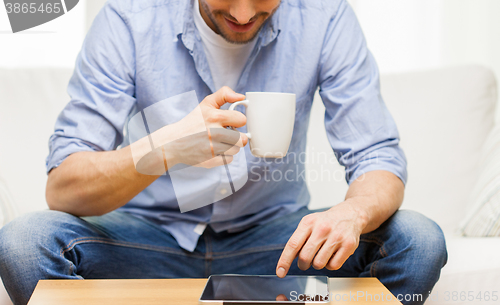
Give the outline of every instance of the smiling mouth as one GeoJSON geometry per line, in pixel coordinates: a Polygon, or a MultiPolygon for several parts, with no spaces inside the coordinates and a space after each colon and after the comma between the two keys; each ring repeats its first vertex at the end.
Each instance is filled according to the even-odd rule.
{"type": "Polygon", "coordinates": [[[255,20],[243,25],[239,24],[238,24],[226,18],[224,18],[226,23],[231,30],[235,32],[243,33],[247,32],[251,30],[255,24],[255,20]]]}

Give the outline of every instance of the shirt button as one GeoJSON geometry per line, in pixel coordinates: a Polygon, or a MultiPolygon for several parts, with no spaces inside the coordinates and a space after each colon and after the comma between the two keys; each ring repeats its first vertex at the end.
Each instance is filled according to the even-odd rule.
{"type": "Polygon", "coordinates": [[[223,188],[225,189],[221,189],[220,192],[221,195],[225,195],[227,193],[227,189],[223,188]]]}

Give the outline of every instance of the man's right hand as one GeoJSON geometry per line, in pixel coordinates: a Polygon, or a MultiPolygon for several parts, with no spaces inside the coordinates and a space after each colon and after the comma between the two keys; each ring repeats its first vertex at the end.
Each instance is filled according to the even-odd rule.
{"type": "Polygon", "coordinates": [[[77,152],[66,158],[59,167],[55,168],[49,173],[46,192],[47,203],[51,209],[66,212],[78,216],[90,216],[101,215],[123,206],[152,183],[170,167],[178,163],[182,163],[199,166],[211,167],[224,164],[221,156],[213,158],[211,148],[208,154],[207,145],[208,131],[210,131],[214,155],[222,154],[227,155],[226,162],[230,162],[239,149],[247,143],[246,136],[235,131],[225,130],[226,126],[240,127],[245,124],[246,118],[242,113],[235,111],[219,110],[227,102],[231,103],[244,99],[243,95],[234,93],[231,89],[224,87],[215,93],[206,97],[195,110],[179,122],[160,129],[151,135],[156,148],[151,155],[151,145],[148,137],[140,140],[131,145],[118,150],[97,152],[77,152]],[[147,175],[137,170],[138,160],[135,159],[134,145],[143,151],[141,160],[143,169],[162,169],[153,175],[150,171],[147,175]],[[198,132],[205,132],[206,137],[196,136],[198,132]],[[227,144],[237,141],[235,145],[227,144]]]}
{"type": "Polygon", "coordinates": [[[208,96],[190,113],[186,117],[174,124],[168,125],[154,132],[151,136],[153,144],[156,149],[146,154],[142,153],[148,151],[144,146],[149,145],[149,139],[142,139],[132,145],[132,151],[137,171],[143,174],[158,175],[180,163],[188,165],[210,168],[232,162],[233,155],[238,153],[240,148],[246,145],[248,138],[242,133],[225,128],[228,127],[240,127],[246,125],[246,117],[240,112],[219,109],[226,103],[232,103],[245,99],[244,95],[236,93],[228,87],[224,87],[208,96]]]}

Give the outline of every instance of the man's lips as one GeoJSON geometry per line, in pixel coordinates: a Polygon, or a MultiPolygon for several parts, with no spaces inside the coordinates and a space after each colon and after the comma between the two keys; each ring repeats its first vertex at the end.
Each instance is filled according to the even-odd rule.
{"type": "Polygon", "coordinates": [[[244,33],[242,32],[247,32],[252,29],[255,23],[255,21],[253,21],[243,25],[240,25],[231,21],[226,18],[224,18],[226,22],[226,23],[231,30],[235,32],[239,32],[244,33]]]}

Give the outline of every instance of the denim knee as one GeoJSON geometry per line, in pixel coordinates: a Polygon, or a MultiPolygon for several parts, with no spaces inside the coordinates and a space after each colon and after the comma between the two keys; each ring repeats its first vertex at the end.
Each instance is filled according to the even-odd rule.
{"type": "Polygon", "coordinates": [[[77,217],[61,212],[47,210],[24,215],[15,219],[0,230],[0,274],[11,298],[16,304],[25,304],[39,279],[55,277],[54,265],[60,265],[60,250],[64,245],[64,230],[67,225],[79,220],[77,217]]]}
{"type": "Polygon", "coordinates": [[[46,247],[57,235],[61,230],[61,226],[69,220],[76,217],[62,212],[46,210],[27,214],[13,220],[0,230],[0,259],[3,261],[8,260],[11,258],[16,261],[26,257],[30,257],[42,247],[46,247]]]}
{"type": "Polygon", "coordinates": [[[441,269],[446,263],[447,259],[446,245],[444,235],[440,227],[433,221],[421,214],[413,211],[399,210],[392,216],[377,230],[373,232],[373,236],[367,236],[380,241],[381,247],[377,255],[381,257],[371,268],[376,275],[389,289],[397,298],[410,294],[422,296],[420,300],[403,303],[406,304],[422,304],[440,277],[441,269]]]}
{"type": "Polygon", "coordinates": [[[392,237],[403,247],[407,247],[413,253],[412,257],[423,262],[420,270],[423,272],[430,271],[429,269],[440,270],[446,264],[447,256],[446,244],[444,235],[440,227],[432,220],[417,212],[408,210],[400,210],[392,216],[392,222],[395,224],[396,230],[391,230],[391,232],[396,235],[392,237]]]}

